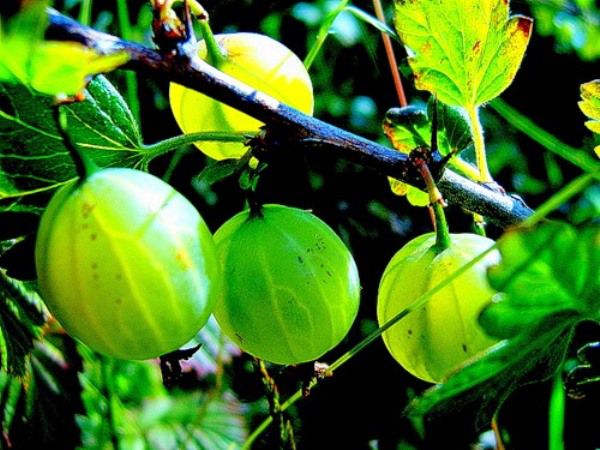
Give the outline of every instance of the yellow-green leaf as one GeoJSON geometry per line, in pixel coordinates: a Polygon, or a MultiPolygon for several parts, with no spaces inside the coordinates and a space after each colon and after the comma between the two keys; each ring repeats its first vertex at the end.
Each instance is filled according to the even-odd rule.
{"type": "Polygon", "coordinates": [[[500,95],[511,83],[520,65],[531,34],[532,19],[518,15],[509,17],[508,0],[395,0],[395,26],[410,55],[409,63],[414,73],[417,89],[430,91],[446,104],[472,109],[500,95]]]}
{"type": "MultiPolygon", "coordinates": [[[[600,78],[583,84],[580,86],[582,99],[578,104],[581,110],[590,120],[586,121],[585,124],[591,131],[597,134],[600,134],[600,78]]],[[[600,157],[600,145],[597,145],[594,150],[597,156],[600,157]]]]}
{"type": "Polygon", "coordinates": [[[41,93],[49,95],[74,95],[83,90],[91,75],[110,71],[127,62],[128,56],[124,53],[101,55],[77,42],[64,42],[44,41],[43,36],[47,23],[46,1],[32,2],[10,20],[3,20],[0,16],[0,81],[27,85],[41,93]]]}

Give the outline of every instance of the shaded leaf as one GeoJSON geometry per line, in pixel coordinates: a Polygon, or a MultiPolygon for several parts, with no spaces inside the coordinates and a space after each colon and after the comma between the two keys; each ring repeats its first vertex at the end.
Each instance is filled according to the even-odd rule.
{"type": "Polygon", "coordinates": [[[247,161],[244,161],[244,164],[240,164],[240,159],[225,159],[206,166],[194,180],[193,183],[205,183],[210,186],[242,170],[247,161]]]}
{"type": "Polygon", "coordinates": [[[16,83],[28,86],[46,95],[74,95],[82,91],[91,75],[110,71],[128,61],[126,52],[110,55],[101,55],[79,43],[73,42],[55,42],[43,40],[48,18],[46,9],[48,1],[31,1],[20,12],[8,20],[0,18],[0,82],[16,83]]]}
{"type": "Polygon", "coordinates": [[[26,364],[24,374],[19,377],[0,371],[0,406],[3,435],[12,444],[12,448],[76,448],[80,442],[79,436],[74,419],[74,413],[80,410],[79,391],[76,374],[77,366],[68,363],[60,350],[49,342],[37,343],[31,357],[26,364]]]}
{"type": "Polygon", "coordinates": [[[445,104],[472,109],[500,95],[511,83],[520,65],[530,37],[532,20],[522,16],[509,16],[508,0],[395,0],[395,26],[401,39],[409,51],[409,63],[413,71],[417,89],[431,91],[445,104]]]}
{"type": "MultiPolygon", "coordinates": [[[[595,80],[585,83],[580,86],[582,100],[578,104],[581,110],[589,119],[585,124],[591,131],[597,134],[600,134],[600,78],[599,80],[595,80]]],[[[594,150],[597,156],[600,157],[600,145],[597,145],[594,150]]]]}
{"type": "MultiPolygon", "coordinates": [[[[0,199],[21,197],[57,187],[75,176],[75,168],[58,132],[52,113],[52,99],[35,94],[22,85],[0,85],[0,199]]],[[[73,140],[101,166],[120,165],[131,165],[140,158],[140,134],[128,108],[121,96],[104,77],[98,75],[88,87],[85,100],[67,107],[69,133],[73,140]]]]}
{"type": "Polygon", "coordinates": [[[33,348],[34,341],[40,338],[42,332],[41,327],[44,323],[47,315],[44,305],[37,293],[24,283],[8,277],[4,271],[0,269],[0,369],[14,374],[24,374],[25,360],[33,348]]]}
{"type": "Polygon", "coordinates": [[[488,306],[481,315],[481,323],[488,333],[498,338],[510,338],[526,331],[534,323],[540,323],[546,320],[553,321],[553,316],[571,314],[576,315],[582,320],[587,319],[600,321],[600,225],[592,225],[579,229],[563,223],[548,223],[534,229],[526,230],[515,229],[506,233],[498,243],[502,258],[501,264],[489,270],[489,281],[493,288],[504,293],[499,301],[488,306]]]}
{"type": "Polygon", "coordinates": [[[571,336],[570,328],[573,324],[573,318],[565,317],[559,327],[545,323],[530,329],[527,333],[522,334],[512,339],[502,341],[487,351],[485,356],[466,366],[448,379],[446,383],[435,386],[413,401],[409,406],[407,412],[414,416],[436,416],[459,410],[468,404],[476,404],[478,409],[477,428],[483,428],[489,426],[491,418],[511,393],[524,384],[549,379],[562,364],[571,336]]]}

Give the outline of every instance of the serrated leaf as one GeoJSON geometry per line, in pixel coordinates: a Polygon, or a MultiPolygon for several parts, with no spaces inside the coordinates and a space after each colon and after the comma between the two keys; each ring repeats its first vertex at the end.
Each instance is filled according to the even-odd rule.
{"type": "Polygon", "coordinates": [[[536,381],[545,380],[554,374],[564,359],[571,335],[570,326],[572,322],[563,322],[564,328],[553,327],[547,328],[547,324],[533,327],[528,332],[509,340],[504,340],[487,351],[486,355],[466,366],[449,378],[446,383],[435,386],[413,401],[407,409],[408,414],[415,416],[436,416],[459,410],[467,404],[477,404],[477,428],[488,427],[492,417],[505,400],[520,386],[536,381]]]}
{"type": "MultiPolygon", "coordinates": [[[[600,79],[585,83],[580,86],[582,100],[578,104],[581,110],[590,120],[586,121],[585,124],[591,131],[597,134],[600,134],[600,79]]],[[[593,150],[600,159],[600,145],[593,150]]]]}
{"type": "Polygon", "coordinates": [[[498,338],[509,338],[524,332],[534,323],[538,324],[544,321],[556,321],[553,317],[573,315],[582,320],[586,319],[600,321],[600,225],[592,225],[579,229],[563,223],[546,223],[534,229],[508,231],[497,243],[502,256],[501,264],[488,270],[488,278],[493,288],[504,293],[498,302],[493,303],[484,310],[480,318],[481,324],[488,333],[498,338]]]}
{"type": "Polygon", "coordinates": [[[16,83],[28,86],[45,95],[75,95],[84,89],[89,76],[110,71],[128,61],[127,53],[120,53],[109,55],[101,55],[77,42],[60,42],[44,41],[43,37],[47,24],[47,1],[34,1],[28,3],[21,11],[9,20],[0,17],[0,82],[16,83]]]}
{"type": "Polygon", "coordinates": [[[22,282],[8,277],[4,271],[0,269],[0,370],[6,371],[17,374],[24,374],[25,360],[33,349],[34,342],[41,337],[41,328],[45,321],[47,314],[42,301],[35,291],[22,282]]]}
{"type": "Polygon", "coordinates": [[[522,16],[509,16],[508,0],[396,0],[394,21],[397,32],[409,51],[409,63],[414,73],[417,89],[431,91],[441,101],[449,105],[472,109],[500,95],[511,83],[520,65],[531,34],[532,20],[522,16]]]}
{"type": "MultiPolygon", "coordinates": [[[[52,100],[48,97],[33,93],[24,86],[0,84],[0,199],[21,197],[58,187],[75,176],[74,166],[60,137],[52,113],[52,100]]],[[[85,93],[85,101],[67,106],[68,130],[73,140],[101,166],[117,165],[122,166],[133,165],[140,157],[141,141],[139,131],[123,98],[104,77],[98,76],[89,85],[85,93]]]]}

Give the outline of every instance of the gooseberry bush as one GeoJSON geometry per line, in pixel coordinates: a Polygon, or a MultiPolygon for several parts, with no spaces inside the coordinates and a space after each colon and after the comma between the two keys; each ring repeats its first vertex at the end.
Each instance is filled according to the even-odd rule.
{"type": "Polygon", "coordinates": [[[597,425],[600,372],[600,153],[599,8],[588,2],[434,0],[274,2],[151,0],[113,2],[10,0],[0,7],[0,448],[18,448],[355,449],[487,448],[504,449],[594,449],[600,447],[597,425]]]}

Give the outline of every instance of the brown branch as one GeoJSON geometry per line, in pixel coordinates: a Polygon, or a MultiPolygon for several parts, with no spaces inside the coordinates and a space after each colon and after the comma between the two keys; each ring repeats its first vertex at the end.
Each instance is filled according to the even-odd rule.
{"type": "MultiPolygon", "coordinates": [[[[410,161],[407,155],[386,147],[304,114],[277,101],[271,97],[255,90],[219,71],[198,58],[189,59],[173,54],[164,54],[139,44],[128,42],[108,34],[96,31],[50,9],[50,24],[46,34],[49,39],[78,41],[104,55],[120,51],[128,52],[130,59],[125,68],[154,77],[161,77],[201,92],[250,115],[265,123],[269,132],[292,145],[303,143],[308,147],[318,147],[319,151],[331,152],[337,157],[343,158],[414,185],[422,186],[422,180],[419,172],[410,161]]],[[[533,213],[522,200],[481,186],[449,170],[445,170],[438,183],[441,192],[448,201],[476,213],[486,216],[490,221],[502,226],[518,223],[533,213]]],[[[433,173],[440,173],[441,167],[431,167],[433,173]]]]}

